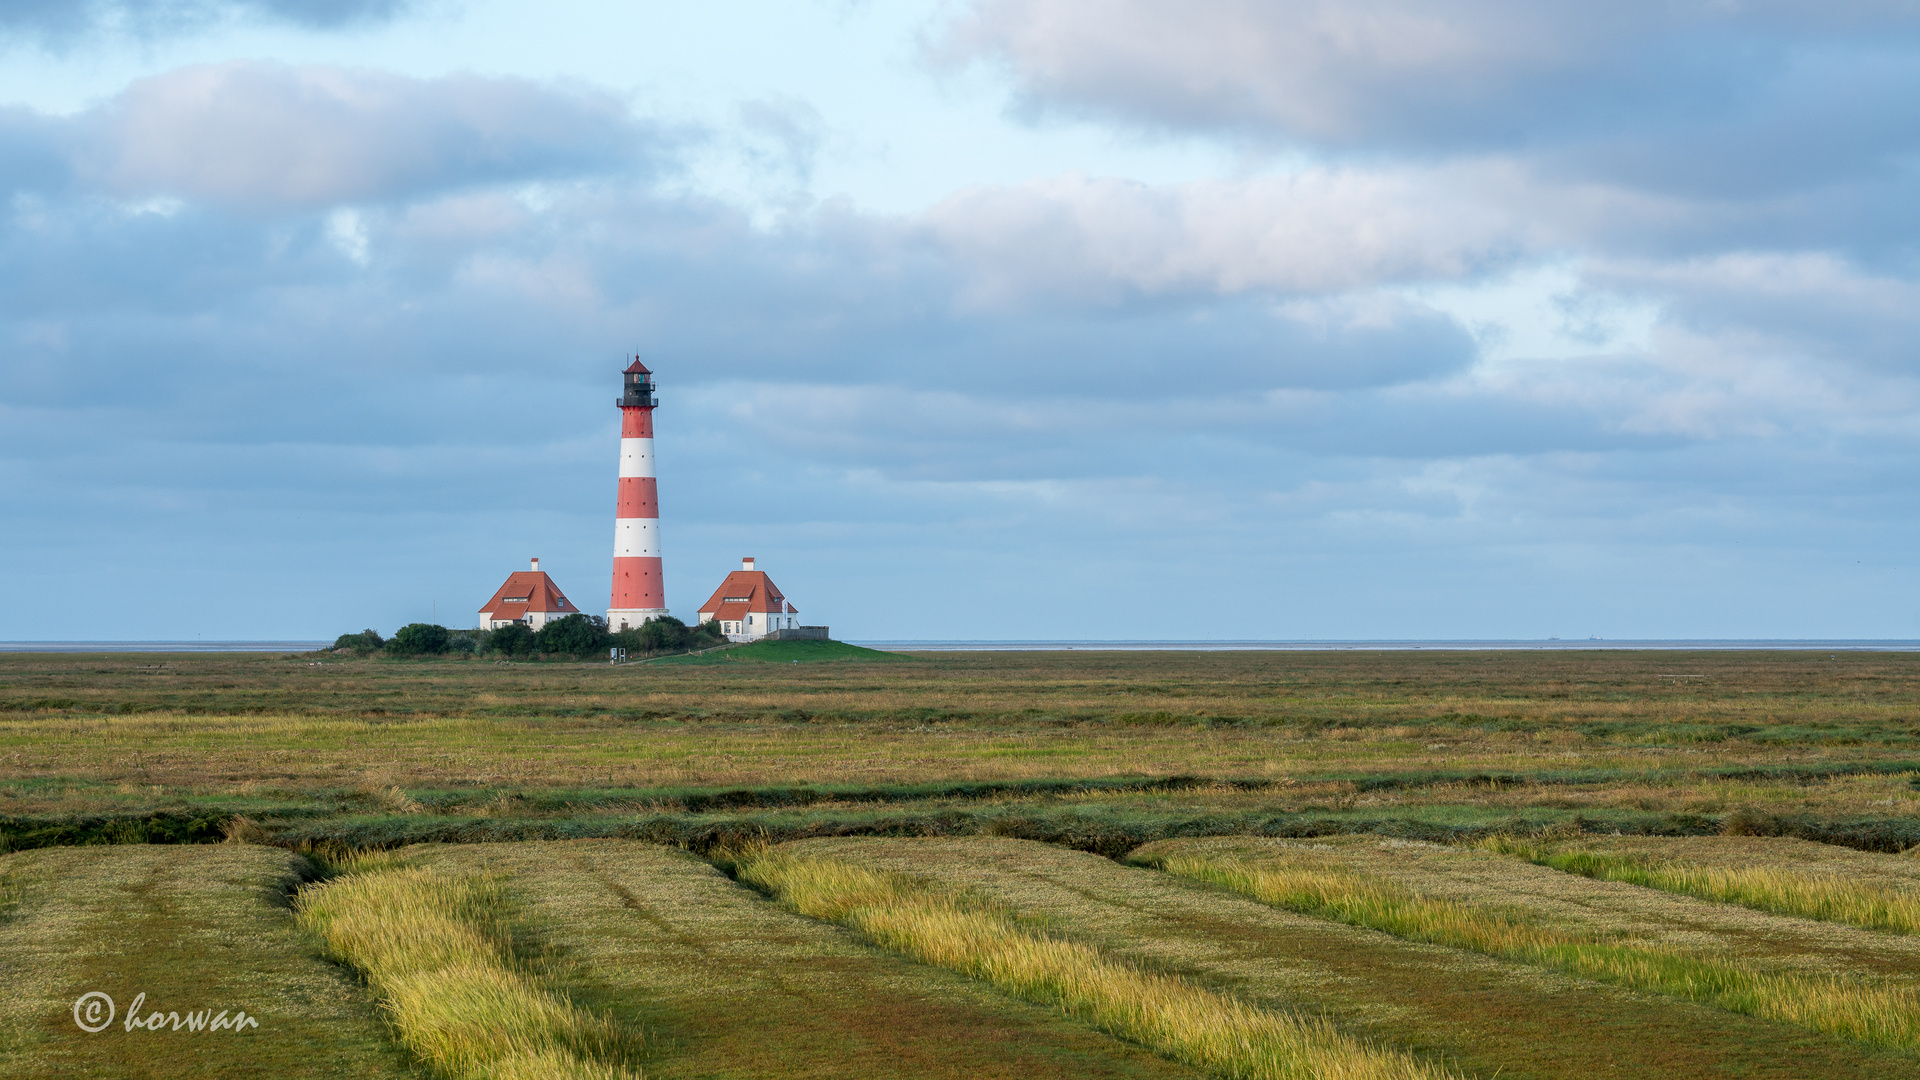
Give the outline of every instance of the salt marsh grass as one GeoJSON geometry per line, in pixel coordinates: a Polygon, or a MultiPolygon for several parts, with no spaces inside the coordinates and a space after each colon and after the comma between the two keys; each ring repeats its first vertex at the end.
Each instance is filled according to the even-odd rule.
{"type": "Polygon", "coordinates": [[[1292,861],[1248,863],[1230,859],[1183,855],[1154,858],[1148,862],[1178,876],[1214,883],[1277,907],[1389,933],[1402,938],[1468,950],[1797,1025],[1870,1044],[1911,1049],[1920,1046],[1920,993],[1909,987],[1811,973],[1764,971],[1732,955],[1690,953],[1671,947],[1543,926],[1522,909],[1498,910],[1426,896],[1388,879],[1354,871],[1302,851],[1292,861]]]}
{"type": "Polygon", "coordinates": [[[775,850],[742,855],[735,864],[741,879],[767,891],[796,913],[849,926],[884,948],[985,981],[1014,996],[1051,1006],[1111,1034],[1138,1042],[1174,1059],[1242,1080],[1447,1080],[1458,1074],[1401,1052],[1367,1045],[1321,1022],[1258,1008],[1176,977],[1145,971],[1113,959],[1092,946],[1051,936],[1022,925],[1012,912],[965,894],[839,860],[799,857],[775,850]]]}
{"type": "Polygon", "coordinates": [[[1589,878],[1627,883],[1765,911],[1906,934],[1920,933],[1920,892],[1883,883],[1846,877],[1833,872],[1811,873],[1784,866],[1738,867],[1707,867],[1629,854],[1558,848],[1538,841],[1496,836],[1478,845],[1484,849],[1589,878]]]}
{"type": "Polygon", "coordinates": [[[638,1047],[638,1038],[608,1020],[576,1009],[515,963],[512,906],[503,877],[487,875],[461,875],[402,865],[388,855],[340,861],[345,875],[300,891],[298,920],[321,935],[329,954],[362,972],[407,1048],[441,1074],[461,1080],[613,1080],[636,1075],[617,1065],[638,1047]]]}

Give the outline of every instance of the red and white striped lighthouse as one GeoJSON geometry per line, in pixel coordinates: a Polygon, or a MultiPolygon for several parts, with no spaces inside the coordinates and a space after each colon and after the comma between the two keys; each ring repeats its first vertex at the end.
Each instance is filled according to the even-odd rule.
{"type": "Polygon", "coordinates": [[[623,396],[617,400],[622,418],[612,591],[607,620],[609,629],[637,628],[646,621],[668,615],[664,602],[657,493],[653,449],[652,413],[655,406],[651,373],[637,358],[624,371],[623,396]]]}

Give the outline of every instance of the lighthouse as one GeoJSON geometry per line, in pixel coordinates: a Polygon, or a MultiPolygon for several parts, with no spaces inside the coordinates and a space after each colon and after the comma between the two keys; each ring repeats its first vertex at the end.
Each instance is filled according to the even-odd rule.
{"type": "Polygon", "coordinates": [[[622,414],[612,586],[607,622],[609,630],[636,628],[647,621],[666,616],[659,531],[657,489],[654,464],[652,414],[656,404],[651,373],[637,358],[623,372],[623,394],[616,402],[622,414]]]}

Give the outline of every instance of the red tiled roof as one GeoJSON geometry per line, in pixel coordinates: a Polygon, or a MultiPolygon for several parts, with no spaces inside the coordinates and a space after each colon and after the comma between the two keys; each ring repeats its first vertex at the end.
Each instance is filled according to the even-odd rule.
{"type": "Polygon", "coordinates": [[[568,601],[546,573],[541,571],[520,571],[512,574],[480,611],[494,619],[521,619],[531,612],[569,614],[577,613],[578,609],[568,601]]]}
{"type": "Polygon", "coordinates": [[[716,619],[731,621],[743,619],[748,612],[773,614],[796,613],[765,572],[754,570],[737,570],[732,572],[699,611],[701,621],[716,619]]]}

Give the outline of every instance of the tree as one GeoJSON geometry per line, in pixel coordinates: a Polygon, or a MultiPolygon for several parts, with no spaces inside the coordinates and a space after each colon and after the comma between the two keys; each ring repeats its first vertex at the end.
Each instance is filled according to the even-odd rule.
{"type": "Polygon", "coordinates": [[[692,647],[700,647],[704,645],[717,645],[727,642],[727,637],[718,620],[714,619],[703,623],[695,630],[696,638],[688,644],[692,647]]]}
{"type": "Polygon", "coordinates": [[[488,636],[486,644],[488,651],[512,656],[524,655],[534,648],[535,636],[525,625],[518,623],[511,623],[493,630],[488,636]]]}
{"type": "Polygon", "coordinates": [[[534,636],[534,646],[538,652],[567,654],[577,656],[595,652],[605,648],[608,638],[603,621],[581,613],[575,613],[547,623],[534,636]]]}
{"type": "Polygon", "coordinates": [[[448,647],[449,633],[447,628],[434,624],[413,623],[399,629],[388,644],[388,653],[401,656],[444,654],[448,647]]]}
{"type": "Polygon", "coordinates": [[[363,655],[381,649],[385,643],[379,634],[370,628],[360,633],[341,634],[336,640],[333,647],[337,649],[350,649],[356,653],[363,655]]]}

